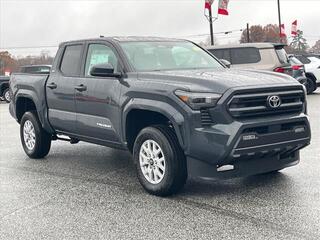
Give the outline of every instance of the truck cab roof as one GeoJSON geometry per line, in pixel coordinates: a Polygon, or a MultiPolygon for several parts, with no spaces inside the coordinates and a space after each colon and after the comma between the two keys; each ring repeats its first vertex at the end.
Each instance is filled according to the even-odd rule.
{"type": "Polygon", "coordinates": [[[98,38],[92,38],[77,40],[75,40],[63,42],[59,45],[73,44],[80,43],[88,41],[99,41],[104,40],[110,42],[155,42],[164,41],[169,42],[182,41],[186,41],[188,40],[173,38],[156,37],[148,36],[118,36],[106,37],[102,36],[98,38]]]}

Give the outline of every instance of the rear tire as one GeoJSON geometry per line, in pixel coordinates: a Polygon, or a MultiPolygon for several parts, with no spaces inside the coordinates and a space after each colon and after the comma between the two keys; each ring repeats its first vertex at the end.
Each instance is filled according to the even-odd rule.
{"type": "Polygon", "coordinates": [[[144,128],[138,135],[135,141],[133,151],[133,155],[139,181],[146,191],[153,195],[162,196],[168,196],[177,193],[184,185],[187,179],[187,169],[185,156],[180,146],[177,138],[173,130],[169,127],[162,125],[156,125],[150,127],[144,128]]]}
{"type": "Polygon", "coordinates": [[[11,99],[9,89],[5,89],[3,92],[3,96],[4,100],[8,103],[10,103],[11,99]]]}
{"type": "Polygon", "coordinates": [[[22,145],[25,152],[30,158],[34,159],[38,159],[43,158],[49,153],[51,146],[51,142],[52,138],[50,134],[45,131],[42,127],[40,122],[35,111],[31,112],[26,112],[23,116],[21,120],[20,127],[20,136],[22,145]]]}

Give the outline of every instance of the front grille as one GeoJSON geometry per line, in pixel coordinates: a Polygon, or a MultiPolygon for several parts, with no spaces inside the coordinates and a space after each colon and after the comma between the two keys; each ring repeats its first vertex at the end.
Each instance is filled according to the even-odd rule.
{"type": "Polygon", "coordinates": [[[201,122],[202,126],[208,126],[213,125],[213,121],[209,111],[208,109],[201,109],[201,122]]]}
{"type": "Polygon", "coordinates": [[[263,117],[273,115],[294,114],[298,114],[302,112],[304,108],[305,95],[302,89],[298,89],[294,90],[284,91],[286,90],[260,92],[256,93],[238,93],[233,96],[229,102],[228,107],[230,113],[233,117],[238,118],[263,117]],[[268,99],[272,96],[279,96],[281,100],[281,105],[276,108],[271,108],[268,104],[268,99]]]}

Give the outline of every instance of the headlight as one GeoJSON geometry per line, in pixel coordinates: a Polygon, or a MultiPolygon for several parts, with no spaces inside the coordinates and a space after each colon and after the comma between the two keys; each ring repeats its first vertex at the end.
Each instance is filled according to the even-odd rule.
{"type": "Polygon", "coordinates": [[[210,108],[215,107],[218,101],[221,97],[222,96],[221,94],[211,93],[202,93],[188,92],[180,90],[176,90],[178,91],[175,91],[176,96],[194,110],[198,110],[201,108],[210,108]]]}

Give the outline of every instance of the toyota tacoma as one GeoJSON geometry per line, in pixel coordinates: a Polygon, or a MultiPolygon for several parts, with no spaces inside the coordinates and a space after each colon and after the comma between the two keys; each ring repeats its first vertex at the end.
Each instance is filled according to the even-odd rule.
{"type": "Polygon", "coordinates": [[[311,136],[307,112],[305,88],[290,76],[270,72],[237,70],[228,69],[210,53],[192,42],[184,40],[143,37],[100,37],[102,38],[66,42],[61,44],[49,74],[12,74],[10,81],[11,101],[10,112],[20,125],[20,133],[23,149],[30,158],[44,158],[49,152],[52,140],[65,140],[74,144],[82,141],[130,151],[133,155],[139,181],[146,191],[154,195],[165,196],[175,193],[182,188],[188,177],[206,179],[231,178],[273,172],[298,164],[299,160],[299,151],[310,143],[311,136]]]}

